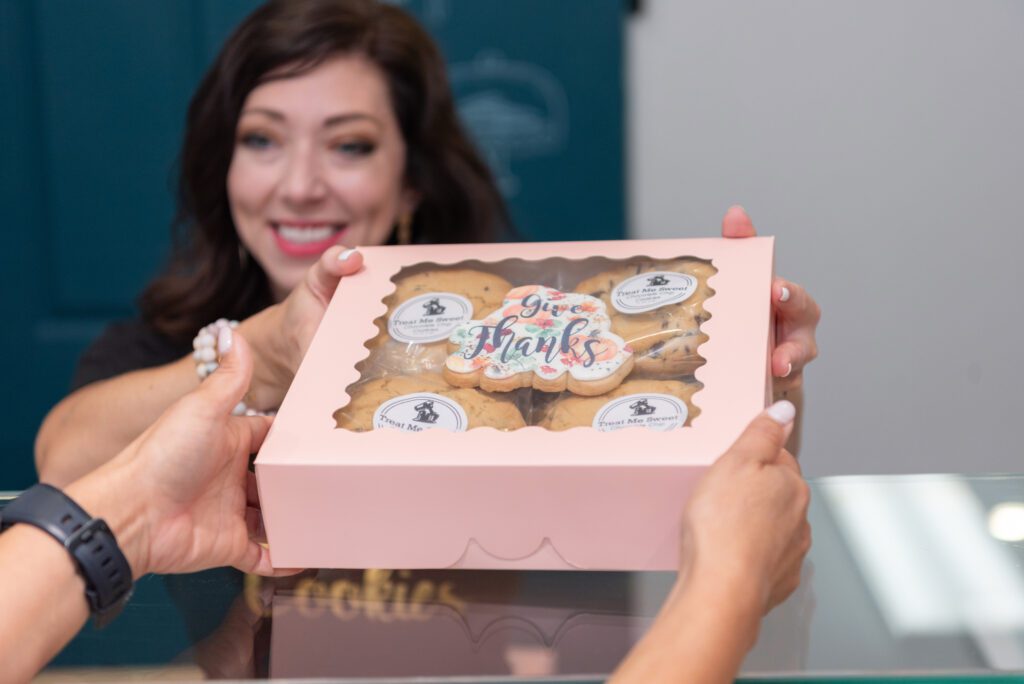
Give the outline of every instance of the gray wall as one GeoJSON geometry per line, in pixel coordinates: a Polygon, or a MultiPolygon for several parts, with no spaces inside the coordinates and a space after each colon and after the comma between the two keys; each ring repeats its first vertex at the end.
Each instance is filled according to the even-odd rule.
{"type": "Polygon", "coordinates": [[[1024,447],[1021,443],[1024,336],[1021,261],[1024,242],[1024,3],[1008,0],[708,1],[648,0],[629,28],[630,219],[634,238],[713,234],[729,204],[744,204],[762,233],[777,235],[777,272],[807,286],[824,309],[818,337],[823,355],[809,370],[803,461],[807,474],[1024,471],[1024,447]]]}

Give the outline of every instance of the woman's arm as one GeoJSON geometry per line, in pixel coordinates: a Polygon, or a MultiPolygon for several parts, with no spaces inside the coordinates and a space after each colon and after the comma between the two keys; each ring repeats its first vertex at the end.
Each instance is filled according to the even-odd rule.
{"type": "Polygon", "coordinates": [[[732,682],[748,650],[753,646],[761,616],[754,603],[711,580],[706,586],[696,582],[677,585],[649,631],[618,668],[610,684],[628,684],[634,682],[675,682],[695,684],[732,682]]]}
{"type": "Polygon", "coordinates": [[[679,579],[651,628],[616,671],[611,684],[674,682],[693,684],[732,683],[745,656],[756,640],[762,615],[786,598],[798,586],[803,560],[810,545],[810,529],[806,519],[809,492],[794,458],[782,448],[793,428],[794,406],[782,401],[755,419],[733,446],[709,469],[690,501],[684,514],[679,579]]]}
{"type": "Polygon", "coordinates": [[[35,442],[36,466],[41,480],[58,487],[64,486],[106,462],[150,426],[169,405],[199,385],[194,359],[189,356],[167,365],[128,373],[88,385],[72,393],[55,406],[45,418],[35,442]]]}
{"type": "MultiPolygon", "coordinates": [[[[199,381],[192,356],[188,356],[166,365],[127,373],[88,385],[76,391],[57,404],[46,417],[37,436],[35,448],[36,466],[41,480],[59,487],[68,483],[99,466],[134,440],[175,401],[197,387],[199,381]]],[[[362,266],[362,255],[339,246],[328,250],[310,270],[305,281],[283,301],[245,320],[237,329],[252,343],[255,365],[252,388],[245,399],[249,405],[262,409],[276,408],[280,403],[306,350],[341,277],[356,273],[362,266]]]]}

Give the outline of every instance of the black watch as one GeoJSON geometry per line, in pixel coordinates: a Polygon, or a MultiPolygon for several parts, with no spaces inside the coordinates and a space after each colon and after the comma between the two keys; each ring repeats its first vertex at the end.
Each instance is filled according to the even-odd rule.
{"type": "Polygon", "coordinates": [[[73,557],[86,584],[85,595],[97,626],[102,627],[118,615],[131,596],[133,586],[131,569],[112,532],[101,518],[93,518],[63,492],[49,485],[41,483],[33,486],[0,510],[0,533],[16,523],[32,525],[48,533],[64,546],[73,557]]]}

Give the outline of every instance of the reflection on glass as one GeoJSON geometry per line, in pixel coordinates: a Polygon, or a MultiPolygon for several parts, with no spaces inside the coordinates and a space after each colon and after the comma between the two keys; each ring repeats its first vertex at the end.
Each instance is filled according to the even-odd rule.
{"type": "Polygon", "coordinates": [[[1024,669],[1024,649],[1013,633],[1024,629],[1024,577],[1012,551],[989,535],[985,508],[967,483],[958,477],[940,475],[914,478],[836,478],[819,486],[891,633],[897,637],[950,634],[968,634],[989,664],[997,669],[1024,669]]]}
{"type": "Polygon", "coordinates": [[[1017,542],[1024,541],[1024,502],[1004,502],[993,507],[989,513],[988,528],[991,535],[998,540],[1008,542],[1017,542]]]}
{"type": "Polygon", "coordinates": [[[273,616],[273,626],[269,660],[271,677],[319,677],[345,672],[347,676],[419,676],[498,675],[537,676],[565,673],[608,673],[626,653],[654,615],[636,615],[631,609],[628,575],[621,573],[546,573],[370,570],[363,572],[323,571],[274,590],[269,610],[260,599],[267,580],[247,577],[245,590],[251,608],[273,616]]]}

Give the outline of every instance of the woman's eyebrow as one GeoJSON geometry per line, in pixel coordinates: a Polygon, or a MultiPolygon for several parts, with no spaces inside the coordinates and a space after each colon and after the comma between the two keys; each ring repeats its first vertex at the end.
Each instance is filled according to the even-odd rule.
{"type": "Polygon", "coordinates": [[[379,126],[380,124],[379,120],[370,114],[358,112],[353,112],[334,115],[324,120],[324,127],[329,127],[358,120],[364,120],[369,121],[379,126]]]}
{"type": "MultiPolygon", "coordinates": [[[[357,112],[352,112],[333,115],[325,119],[323,123],[323,127],[329,127],[360,120],[368,121],[380,126],[381,124],[377,118],[367,113],[357,112]]],[[[279,122],[286,122],[287,118],[284,114],[278,111],[261,107],[251,107],[243,110],[240,115],[260,114],[279,122]]]]}
{"type": "Polygon", "coordinates": [[[286,118],[285,115],[280,112],[274,110],[258,107],[254,108],[248,108],[243,110],[240,115],[241,116],[248,114],[261,114],[277,121],[285,122],[286,118]]]}

